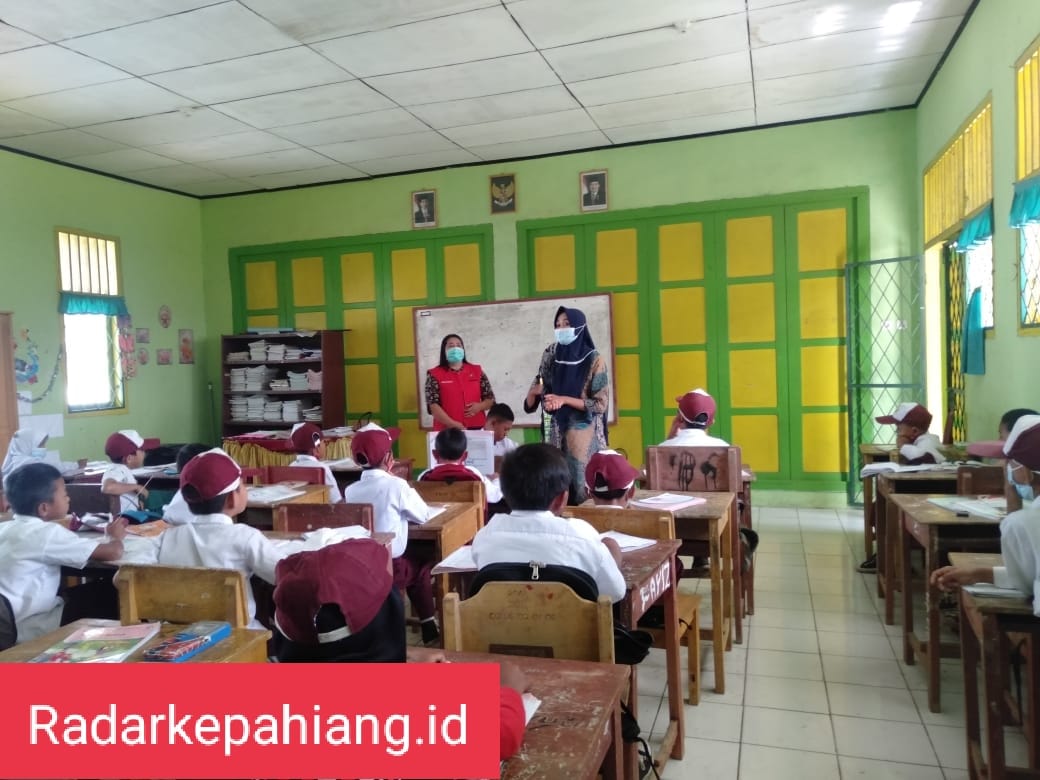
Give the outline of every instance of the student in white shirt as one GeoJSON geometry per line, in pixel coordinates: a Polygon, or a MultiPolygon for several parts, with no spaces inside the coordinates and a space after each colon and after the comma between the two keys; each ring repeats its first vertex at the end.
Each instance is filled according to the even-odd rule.
{"type": "MultiPolygon", "coordinates": [[[[183,525],[194,521],[194,516],[183,496],[182,492],[179,488],[169,503],[163,506],[163,519],[173,525],[183,525]]],[[[189,461],[197,455],[204,453],[210,449],[209,445],[198,443],[184,445],[179,449],[176,459],[176,465],[178,473],[182,472],[189,461]]]]}
{"type": "Polygon", "coordinates": [[[498,484],[490,480],[477,469],[466,464],[468,441],[464,430],[457,428],[447,428],[440,431],[435,438],[433,454],[438,465],[421,473],[417,480],[442,481],[480,481],[484,483],[486,501],[493,504],[502,501],[503,495],[498,484]]]}
{"type": "Polygon", "coordinates": [[[1040,415],[1027,415],[1018,419],[1001,449],[988,454],[988,458],[1005,455],[1008,459],[1006,478],[1023,502],[1024,508],[1009,514],[1000,522],[1001,550],[1004,563],[1003,567],[942,567],[932,574],[931,582],[944,590],[951,590],[963,585],[981,582],[990,582],[1000,587],[1016,589],[1033,599],[1034,614],[1040,617],[1040,415]]]}
{"type": "Polygon", "coordinates": [[[42,462],[42,458],[37,454],[46,443],[49,435],[29,428],[23,428],[15,432],[10,441],[6,455],[0,468],[0,478],[5,478],[17,468],[28,463],[42,462]]]}
{"type": "Polygon", "coordinates": [[[612,449],[605,449],[596,453],[590,458],[585,470],[586,489],[594,505],[621,508],[627,507],[635,491],[635,483],[639,476],[639,470],[632,466],[622,454],[612,449]]]}
{"type": "Polygon", "coordinates": [[[338,503],[343,501],[343,496],[338,484],[329,466],[322,462],[325,454],[325,446],[320,427],[310,422],[295,424],[292,429],[290,438],[297,455],[296,459],[289,465],[324,469],[325,483],[328,488],[329,503],[338,503]]]}
{"type": "Polygon", "coordinates": [[[914,465],[945,462],[945,458],[940,449],[941,441],[937,435],[929,433],[928,429],[932,421],[932,415],[925,407],[913,402],[907,402],[899,405],[892,414],[875,418],[878,423],[896,425],[897,445],[900,454],[909,464],[914,465]]]}
{"type": "Polygon", "coordinates": [[[516,449],[518,445],[508,436],[514,424],[514,413],[508,405],[503,403],[494,403],[487,412],[487,418],[484,429],[492,431],[494,435],[493,455],[497,457],[506,455],[516,449]]]}
{"type": "Polygon", "coordinates": [[[561,450],[546,444],[526,444],[506,457],[502,467],[501,484],[506,500],[513,510],[508,514],[497,514],[476,534],[472,546],[473,559],[478,569],[493,563],[526,563],[534,561],[544,564],[569,566],[583,571],[593,578],[601,594],[616,602],[624,596],[626,588],[619,566],[621,550],[613,540],[601,540],[593,527],[584,520],[563,518],[556,515],[568,502],[571,474],[569,466],[561,450]]]}
{"type": "Polygon", "coordinates": [[[172,527],[161,534],[158,561],[160,565],[233,569],[242,572],[246,579],[246,599],[251,628],[263,628],[255,616],[257,607],[247,580],[255,574],[271,585],[275,585],[275,567],[282,556],[274,545],[258,530],[250,526],[234,523],[233,518],[243,512],[247,503],[247,492],[238,464],[218,447],[192,458],[181,472],[180,483],[181,491],[193,515],[192,523],[172,527]]]}
{"type": "Polygon", "coordinates": [[[399,428],[384,429],[370,422],[355,433],[351,441],[352,458],[363,468],[360,480],[346,487],[345,497],[347,502],[373,504],[375,518],[374,531],[394,533],[391,547],[395,588],[405,589],[421,624],[422,636],[424,644],[436,644],[441,637],[436,621],[432,579],[433,562],[408,549],[408,523],[425,524],[430,509],[416,491],[404,480],[391,473],[394,462],[392,445],[400,433],[399,428]]]}
{"type": "Polygon", "coordinates": [[[144,464],[145,452],[159,446],[159,439],[145,439],[136,430],[126,429],[111,434],[106,441],[105,452],[112,462],[102,475],[102,493],[120,496],[120,511],[134,511],[142,509],[140,501],[148,498],[148,490],[142,485],[138,484],[132,470],[139,468],[144,464]]]}
{"type": "Polygon", "coordinates": [[[28,463],[14,470],[4,481],[5,494],[14,512],[13,520],[0,524],[0,592],[10,601],[20,643],[35,638],[81,617],[118,618],[118,596],[110,581],[99,580],[65,590],[62,598],[57,595],[61,582],[61,566],[82,569],[90,561],[115,561],[122,557],[126,523],[122,517],[109,524],[105,535],[73,533],[55,520],[66,519],[69,508],[69,498],[60,472],[49,464],[28,463]]]}
{"type": "Polygon", "coordinates": [[[678,408],[668,439],[659,446],[718,446],[729,447],[727,441],[708,435],[708,430],[715,420],[716,404],[712,396],[702,389],[696,388],[677,398],[678,408]]]}

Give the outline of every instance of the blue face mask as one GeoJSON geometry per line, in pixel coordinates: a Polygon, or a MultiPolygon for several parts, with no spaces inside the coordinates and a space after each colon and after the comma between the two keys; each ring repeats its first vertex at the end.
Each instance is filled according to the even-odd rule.
{"type": "Polygon", "coordinates": [[[559,328],[555,329],[555,333],[556,341],[561,345],[565,346],[574,342],[577,337],[577,329],[570,327],[565,328],[559,328]]]}
{"type": "Polygon", "coordinates": [[[446,350],[445,354],[449,363],[461,363],[465,356],[465,352],[463,348],[459,347],[452,347],[447,349],[446,350]]]}
{"type": "MultiPolygon", "coordinates": [[[[1014,468],[1009,464],[1007,467],[1007,477],[1009,482],[1013,486],[1017,493],[1024,502],[1032,502],[1035,498],[1035,493],[1031,482],[1025,485],[1017,483],[1013,478],[1014,468]]],[[[1030,471],[1030,476],[1033,474],[1030,471]]]]}

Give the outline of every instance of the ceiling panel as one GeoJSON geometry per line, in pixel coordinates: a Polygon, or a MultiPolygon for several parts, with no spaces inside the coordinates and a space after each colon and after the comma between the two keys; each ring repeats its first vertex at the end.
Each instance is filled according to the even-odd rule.
{"type": "Polygon", "coordinates": [[[353,166],[370,175],[382,175],[401,172],[436,168],[480,162],[480,158],[470,152],[459,149],[451,150],[437,151],[393,157],[380,158],[369,160],[359,161],[353,166]]]}
{"type": "Polygon", "coordinates": [[[64,160],[73,157],[125,148],[119,143],[74,129],[65,129],[6,139],[5,145],[57,160],[64,160]]]}
{"type": "Polygon", "coordinates": [[[349,164],[364,160],[430,152],[453,151],[459,149],[454,143],[436,132],[427,132],[315,146],[315,150],[335,160],[349,164]]]}
{"type": "Polygon", "coordinates": [[[296,41],[237,2],[226,2],[220,4],[73,39],[65,42],[68,47],[137,75],[143,75],[180,68],[195,66],[293,46],[296,41]]]}
{"type": "Polygon", "coordinates": [[[878,90],[863,91],[857,93],[775,105],[758,106],[758,120],[760,124],[787,122],[808,118],[834,116],[893,107],[912,105],[916,99],[919,89],[915,86],[904,86],[878,90]]]}
{"type": "Polygon", "coordinates": [[[410,112],[436,129],[528,116],[537,113],[548,113],[576,108],[581,106],[564,86],[560,85],[495,95],[414,106],[409,107],[410,112]]]}
{"type": "Polygon", "coordinates": [[[228,60],[216,63],[155,74],[149,77],[150,81],[197,101],[208,104],[226,102],[349,80],[353,76],[307,47],[297,47],[228,60]]]}
{"type": "Polygon", "coordinates": [[[5,105],[55,122],[74,127],[163,113],[193,106],[192,101],[142,80],[132,78],[9,101],[5,105]]]}
{"type": "Polygon", "coordinates": [[[334,84],[278,93],[249,99],[218,104],[214,108],[257,128],[267,128],[320,120],[393,108],[394,103],[361,81],[354,80],[334,84]]]}
{"type": "Polygon", "coordinates": [[[46,43],[45,40],[24,31],[0,22],[0,53],[21,49],[46,43]]]}
{"type": "Polygon", "coordinates": [[[452,128],[442,130],[443,134],[464,148],[495,143],[501,143],[590,131],[598,129],[585,109],[572,109],[572,110],[452,128]]]}
{"type": "Polygon", "coordinates": [[[334,164],[323,167],[306,170],[251,176],[247,181],[253,184],[255,188],[264,189],[270,189],[361,178],[367,177],[365,173],[349,166],[341,164],[334,164]]]}
{"type": "Polygon", "coordinates": [[[624,102],[605,104],[587,109],[601,129],[666,121],[715,114],[723,114],[748,109],[753,111],[755,104],[755,94],[750,83],[737,85],[624,102]]]}
{"type": "Polygon", "coordinates": [[[327,166],[331,164],[331,160],[309,149],[295,148],[254,155],[249,155],[206,162],[205,167],[221,174],[234,177],[297,171],[327,166]]]}
{"type": "Polygon", "coordinates": [[[772,105],[848,94],[850,84],[855,84],[857,92],[901,86],[914,86],[919,92],[939,60],[940,54],[931,54],[920,57],[852,67],[774,79],[761,79],[756,84],[755,92],[759,105],[772,105]]]}
{"type": "Polygon", "coordinates": [[[91,133],[131,145],[144,146],[224,135],[250,129],[239,122],[209,108],[197,108],[95,125],[89,128],[91,133]]]}
{"type": "Polygon", "coordinates": [[[315,44],[315,49],[354,74],[362,77],[403,72],[533,51],[533,47],[505,9],[499,6],[435,19],[397,26],[384,30],[345,37],[315,44]]]}
{"type": "Polygon", "coordinates": [[[126,74],[114,68],[58,46],[46,45],[0,54],[0,102],[32,95],[122,79],[126,79],[126,74]]]}
{"type": "Polygon", "coordinates": [[[155,145],[146,147],[149,151],[185,162],[198,163],[240,155],[258,154],[294,147],[293,142],[264,131],[250,130],[249,131],[155,145]]]}
{"type": "Polygon", "coordinates": [[[747,127],[755,123],[755,111],[748,109],[733,112],[700,117],[692,117],[644,123],[612,128],[605,130],[611,141],[616,144],[637,142],[648,139],[671,138],[703,134],[747,127]]]}
{"type": "Polygon", "coordinates": [[[213,4],[214,0],[134,0],[130,3],[123,0],[77,0],[73,3],[66,0],[0,0],[0,17],[7,23],[28,31],[48,40],[57,41],[174,14],[213,4]]]}
{"type": "Polygon", "coordinates": [[[548,154],[556,152],[610,146],[610,140],[600,130],[512,142],[475,146],[470,150],[485,160],[505,159],[548,154]]]}
{"type": "Polygon", "coordinates": [[[173,187],[198,182],[208,182],[227,178],[205,168],[188,164],[179,164],[177,165],[153,168],[135,172],[134,178],[139,178],[143,180],[160,186],[173,187]]]}
{"type": "Polygon", "coordinates": [[[685,92],[690,90],[691,85],[707,88],[751,82],[750,60],[747,53],[736,53],[707,59],[574,83],[570,85],[575,96],[586,106],[685,92]]]}
{"type": "Polygon", "coordinates": [[[0,138],[5,138],[33,133],[39,133],[63,128],[58,124],[5,107],[0,107],[0,138]]]}
{"type": "Polygon", "coordinates": [[[387,110],[281,127],[271,128],[271,132],[305,146],[311,146],[335,143],[345,141],[421,132],[428,130],[428,126],[404,109],[396,108],[387,110]]]}
{"type": "Polygon", "coordinates": [[[68,158],[67,162],[88,168],[118,174],[127,174],[137,171],[167,166],[177,165],[178,161],[136,148],[125,148],[111,151],[68,158]]]}
{"type": "Polygon", "coordinates": [[[222,178],[201,182],[193,182],[179,185],[175,188],[193,195],[204,196],[222,195],[253,191],[257,189],[256,185],[250,181],[227,178],[222,178]]]}

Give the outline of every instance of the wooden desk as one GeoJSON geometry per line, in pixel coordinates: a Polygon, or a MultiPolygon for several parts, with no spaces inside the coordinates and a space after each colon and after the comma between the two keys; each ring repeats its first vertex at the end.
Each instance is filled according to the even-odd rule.
{"type": "MultiPolygon", "coordinates": [[[[679,509],[674,512],[676,538],[684,540],[708,542],[711,586],[711,605],[712,627],[700,629],[700,639],[712,641],[716,693],[725,693],[724,652],[732,647],[734,593],[741,593],[740,566],[734,566],[734,557],[739,554],[739,538],[732,518],[735,512],[736,500],[735,494],[727,492],[689,493],[704,498],[706,503],[679,509]]],[[[659,494],[663,491],[636,490],[636,499],[659,494]]]]}
{"type": "Polygon", "coordinates": [[[875,520],[878,541],[877,556],[877,594],[885,600],[884,620],[887,626],[896,622],[894,616],[895,594],[899,582],[898,565],[898,553],[902,529],[897,510],[890,506],[892,497],[897,494],[956,494],[957,475],[955,470],[915,472],[888,472],[877,475],[877,499],[875,503],[875,520]]]}
{"type": "Polygon", "coordinates": [[[276,506],[287,503],[328,503],[328,487],[324,485],[305,485],[294,489],[301,494],[269,503],[249,501],[246,510],[235,520],[262,530],[273,530],[273,511],[276,506]]]}
{"type": "MultiPolygon", "coordinates": [[[[876,528],[874,490],[874,475],[869,475],[862,478],[864,525],[865,560],[869,560],[875,553],[876,528]]],[[[863,465],[880,462],[890,462],[893,445],[884,445],[873,443],[860,443],[859,449],[863,465]]]]}
{"type": "MultiPolygon", "coordinates": [[[[438,563],[460,547],[470,543],[478,531],[481,513],[479,508],[474,504],[466,503],[446,503],[444,511],[424,524],[409,524],[408,540],[410,545],[416,542],[432,546],[432,560],[438,563]]],[[[443,595],[450,591],[449,574],[434,575],[435,593],[435,601],[438,615],[442,615],[442,603],[443,595]]]]}
{"type": "Polygon", "coordinates": [[[903,577],[902,589],[904,662],[912,666],[919,657],[928,668],[928,708],[933,712],[940,712],[940,657],[958,658],[960,648],[955,644],[942,645],[939,603],[941,591],[931,583],[931,575],[940,565],[941,555],[952,550],[984,552],[999,551],[999,520],[969,516],[960,516],[927,501],[930,496],[904,494],[891,496],[904,532],[899,536],[903,577]],[[911,549],[914,544],[921,545],[925,553],[923,573],[927,616],[927,635],[923,641],[914,633],[913,590],[909,575],[911,549]]]}
{"type": "MultiPolygon", "coordinates": [[[[570,780],[594,780],[599,774],[606,780],[617,780],[622,777],[622,740],[620,730],[620,702],[632,667],[589,662],[516,656],[508,658],[527,676],[531,693],[541,700],[541,705],[527,726],[521,750],[502,765],[502,780],[545,780],[549,778],[566,778],[570,780]]],[[[503,657],[491,654],[446,652],[447,660],[453,663],[500,663],[503,657]]],[[[433,660],[442,652],[409,647],[409,659],[417,661],[433,660]]]]}
{"type": "MultiPolygon", "coordinates": [[[[267,642],[271,635],[270,631],[244,628],[234,628],[230,637],[189,659],[187,663],[267,663],[267,642]]],[[[78,620],[42,636],[15,646],[0,653],[0,663],[24,663],[32,659],[82,626],[90,624],[90,620],[78,620]]],[[[145,650],[184,627],[172,624],[163,624],[159,634],[143,647],[128,658],[127,662],[139,662],[145,650]]]]}

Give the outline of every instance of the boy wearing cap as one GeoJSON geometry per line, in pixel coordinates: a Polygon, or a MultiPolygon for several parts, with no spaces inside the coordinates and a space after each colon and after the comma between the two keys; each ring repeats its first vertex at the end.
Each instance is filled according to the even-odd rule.
{"type": "Polygon", "coordinates": [[[145,457],[145,451],[159,447],[159,439],[145,439],[136,430],[126,429],[111,434],[106,441],[105,452],[112,462],[102,475],[102,493],[120,496],[119,512],[141,510],[140,500],[148,497],[148,491],[144,486],[138,484],[131,470],[142,467],[145,457]]]}
{"type": "Polygon", "coordinates": [[[951,590],[963,585],[979,582],[991,582],[1000,587],[1016,589],[1033,598],[1034,614],[1040,616],[1040,501],[1037,497],[1040,493],[1040,415],[1027,415],[1018,419],[1009,434],[1007,441],[998,449],[994,446],[987,456],[997,457],[1002,455],[1007,457],[1007,479],[1024,503],[1024,507],[1007,515],[1001,522],[1001,550],[1005,566],[995,568],[983,567],[974,568],[947,566],[932,572],[931,583],[944,590],[951,590]]]}
{"type": "Polygon", "coordinates": [[[932,414],[923,406],[914,402],[901,403],[892,414],[875,418],[878,423],[896,425],[897,445],[900,455],[909,465],[917,465],[933,463],[943,463],[945,459],[940,449],[941,442],[938,436],[927,432],[932,420],[932,414]]]}
{"type": "Polygon", "coordinates": [[[238,464],[220,448],[214,448],[192,458],[181,472],[180,489],[193,515],[191,523],[172,527],[161,535],[158,561],[161,565],[234,569],[243,573],[247,581],[246,596],[251,628],[263,628],[255,617],[256,605],[247,580],[255,574],[271,585],[275,585],[275,568],[281,557],[274,545],[258,530],[246,525],[235,524],[233,518],[246,509],[247,493],[238,464]]]}
{"type": "MultiPolygon", "coordinates": [[[[174,525],[182,525],[193,521],[194,516],[183,496],[182,491],[178,488],[170,503],[163,506],[163,519],[167,522],[174,525]]],[[[211,449],[210,445],[197,443],[183,445],[178,451],[175,462],[178,474],[182,472],[189,461],[196,456],[211,449]]]]}
{"type": "Polygon", "coordinates": [[[105,536],[75,534],[54,520],[66,519],[69,508],[69,498],[60,472],[49,464],[30,463],[16,469],[4,480],[4,490],[14,512],[12,521],[0,523],[0,592],[9,600],[16,625],[18,643],[33,639],[81,617],[116,618],[118,614],[118,595],[109,581],[95,581],[65,590],[63,599],[57,595],[61,581],[61,566],[82,569],[90,561],[115,561],[122,557],[126,525],[125,519],[116,519],[107,527],[105,536]]]}
{"type": "Polygon", "coordinates": [[[718,446],[729,447],[728,442],[708,434],[708,430],[714,421],[717,407],[713,397],[703,389],[697,388],[677,398],[678,405],[677,414],[672,424],[669,436],[660,446],[718,446]]]}
{"type": "Polygon", "coordinates": [[[309,422],[295,424],[291,431],[290,440],[297,454],[296,459],[289,465],[324,469],[325,483],[328,488],[329,503],[338,503],[343,501],[343,495],[335,478],[329,466],[321,461],[325,454],[325,447],[321,430],[316,424],[309,422]]]}
{"type": "Polygon", "coordinates": [[[613,540],[602,540],[592,526],[584,520],[560,518],[557,513],[568,503],[571,474],[567,460],[560,449],[547,444],[527,444],[519,447],[504,459],[500,481],[505,498],[512,510],[509,514],[496,514],[475,536],[472,546],[473,559],[478,569],[493,563],[526,563],[536,561],[543,564],[571,566],[587,573],[595,580],[600,595],[606,595],[616,602],[624,596],[626,588],[619,566],[621,550],[613,540]]]}
{"type": "Polygon", "coordinates": [[[464,430],[457,428],[447,428],[438,432],[435,438],[433,454],[437,464],[434,468],[423,471],[417,479],[421,481],[483,481],[487,503],[493,504],[502,501],[503,497],[500,487],[489,479],[474,467],[466,465],[468,441],[464,430]]]}
{"type": "Polygon", "coordinates": [[[621,508],[627,507],[629,501],[634,493],[636,480],[639,476],[639,471],[629,463],[623,455],[615,450],[605,449],[597,452],[590,458],[585,470],[586,489],[595,506],[607,506],[621,508]]]}
{"type": "Polygon", "coordinates": [[[404,480],[391,473],[394,462],[392,445],[400,433],[399,428],[384,429],[372,422],[356,431],[351,441],[352,458],[363,468],[360,480],[346,487],[345,498],[347,502],[373,504],[375,517],[374,531],[394,533],[391,549],[393,560],[394,585],[405,589],[420,621],[424,644],[435,644],[441,636],[436,622],[432,580],[433,563],[407,550],[409,523],[426,523],[430,509],[416,491],[404,480]]]}

